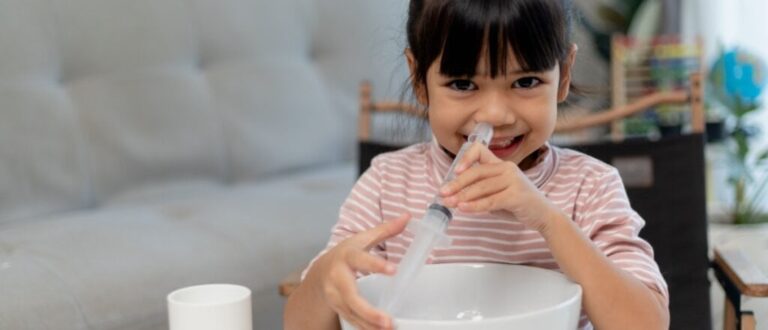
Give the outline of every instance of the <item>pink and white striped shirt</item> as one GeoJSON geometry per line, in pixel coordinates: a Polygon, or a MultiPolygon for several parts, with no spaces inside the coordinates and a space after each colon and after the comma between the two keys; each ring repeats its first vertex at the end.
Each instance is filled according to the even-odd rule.
{"type": "MultiPolygon", "coordinates": [[[[618,171],[613,167],[582,153],[546,144],[542,149],[535,166],[523,172],[544,195],[570,217],[592,241],[616,266],[633,275],[649,287],[663,295],[668,302],[667,286],[654,260],[652,247],[638,235],[645,222],[631,207],[618,171]]],[[[369,229],[409,211],[413,219],[420,219],[441,185],[452,159],[434,140],[430,143],[417,144],[398,151],[382,154],[373,159],[371,166],[359,179],[341,208],[339,221],[332,229],[330,240],[324,252],[356,233],[369,229]]],[[[452,238],[451,246],[434,248],[427,263],[485,262],[529,265],[559,271],[559,267],[542,236],[514,219],[488,213],[464,213],[456,209],[446,233],[452,238]]],[[[380,244],[370,252],[395,263],[399,262],[414,236],[407,231],[380,244]]],[[[579,328],[592,328],[583,312],[579,328]]]]}

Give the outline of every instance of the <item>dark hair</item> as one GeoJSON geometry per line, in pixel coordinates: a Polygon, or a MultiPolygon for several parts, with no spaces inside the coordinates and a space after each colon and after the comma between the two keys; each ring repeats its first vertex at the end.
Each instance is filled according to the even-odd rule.
{"type": "Polygon", "coordinates": [[[510,49],[524,71],[545,71],[553,68],[555,64],[566,59],[570,45],[571,10],[567,0],[411,0],[406,29],[409,46],[415,61],[415,69],[411,78],[413,82],[426,86],[426,75],[429,67],[438,57],[442,55],[439,69],[442,74],[455,77],[474,76],[483,51],[487,57],[489,73],[492,77],[505,74],[510,49]]]}

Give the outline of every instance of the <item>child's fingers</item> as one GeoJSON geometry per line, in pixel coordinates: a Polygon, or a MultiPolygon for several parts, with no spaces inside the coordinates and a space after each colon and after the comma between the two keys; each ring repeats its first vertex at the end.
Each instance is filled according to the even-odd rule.
{"type": "Polygon", "coordinates": [[[405,228],[410,218],[410,214],[404,214],[397,218],[387,221],[380,225],[366,231],[359,233],[352,237],[353,243],[365,249],[366,251],[371,249],[374,246],[387,239],[395,236],[401,233],[405,228]]]}
{"type": "Polygon", "coordinates": [[[492,153],[488,148],[488,147],[476,141],[464,154],[461,159],[455,170],[457,174],[465,170],[477,161],[480,164],[497,163],[502,161],[492,153]]]}
{"type": "Polygon", "coordinates": [[[354,329],[377,329],[380,327],[373,323],[369,322],[363,318],[353,312],[351,308],[347,306],[342,310],[344,311],[339,311],[339,316],[345,320],[352,325],[354,329]]]}
{"type": "Polygon", "coordinates": [[[381,328],[381,322],[385,322],[387,320],[386,316],[382,313],[376,310],[360,296],[354,279],[353,278],[350,282],[344,281],[337,286],[337,290],[339,291],[339,295],[342,300],[342,310],[348,315],[348,320],[357,323],[365,328],[372,328],[376,329],[381,328]]]}
{"type": "Polygon", "coordinates": [[[370,303],[358,295],[350,298],[349,305],[353,313],[377,329],[382,328],[387,328],[391,327],[391,321],[389,316],[373,307],[370,303]]]}
{"type": "Polygon", "coordinates": [[[355,270],[370,273],[380,273],[388,275],[393,275],[396,269],[395,265],[379,257],[375,256],[363,251],[359,251],[356,253],[351,253],[346,256],[347,260],[346,259],[347,264],[355,270]]]}
{"type": "Polygon", "coordinates": [[[455,173],[458,174],[469,168],[471,164],[473,164],[479,160],[480,156],[480,149],[484,147],[481,143],[475,142],[470,148],[465,151],[462,157],[454,169],[455,173]]]}
{"type": "Polygon", "coordinates": [[[349,306],[345,319],[353,325],[355,329],[382,329],[381,325],[377,323],[367,319],[355,313],[355,311],[349,306]]]}
{"type": "Polygon", "coordinates": [[[349,304],[349,295],[356,292],[356,285],[354,276],[349,272],[344,272],[343,276],[335,281],[330,292],[326,293],[326,298],[329,304],[336,313],[342,318],[357,328],[359,328],[366,323],[362,319],[354,313],[349,304]]]}
{"type": "Polygon", "coordinates": [[[488,147],[481,144],[480,143],[479,151],[480,155],[479,156],[479,163],[482,164],[491,164],[502,163],[503,161],[494,154],[488,147]]]}
{"type": "Polygon", "coordinates": [[[449,202],[452,202],[453,206],[463,202],[471,202],[481,198],[493,195],[503,191],[504,190],[509,187],[509,183],[499,179],[496,175],[479,180],[468,186],[449,198],[449,202]]]}
{"type": "Polygon", "coordinates": [[[464,212],[480,212],[493,211],[499,209],[499,202],[500,194],[494,194],[482,198],[467,202],[461,202],[457,205],[459,209],[464,212]]]}
{"type": "Polygon", "coordinates": [[[482,165],[480,166],[476,166],[469,169],[457,176],[450,182],[446,184],[441,188],[440,192],[442,196],[449,196],[461,191],[470,185],[479,180],[485,179],[490,177],[494,177],[500,174],[501,169],[495,166],[482,165]]]}
{"type": "Polygon", "coordinates": [[[347,299],[342,289],[344,286],[343,284],[336,287],[336,294],[333,295],[337,298],[329,302],[333,309],[339,316],[358,329],[363,329],[369,326],[368,322],[367,322],[353,311],[349,304],[346,300],[347,299]]]}

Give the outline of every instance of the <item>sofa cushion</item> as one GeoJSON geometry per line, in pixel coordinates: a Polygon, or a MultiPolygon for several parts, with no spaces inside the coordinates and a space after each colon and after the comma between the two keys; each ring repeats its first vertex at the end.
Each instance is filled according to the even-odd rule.
{"type": "MultiPolygon", "coordinates": [[[[0,80],[0,159],[0,226],[4,222],[31,217],[36,215],[81,208],[86,204],[89,191],[87,171],[83,157],[82,136],[78,130],[79,125],[76,115],[65,92],[57,86],[43,81],[20,81],[10,82],[0,80]]],[[[0,31],[4,30],[0,24],[0,31]]]]}
{"type": "Polygon", "coordinates": [[[101,211],[80,213],[64,217],[30,221],[0,228],[0,295],[6,303],[0,304],[0,329],[167,329],[165,296],[175,289],[190,285],[217,282],[235,283],[248,286],[253,292],[254,329],[281,329],[283,302],[277,292],[278,283],[284,275],[301,268],[324,246],[343,200],[349,192],[356,176],[351,164],[316,170],[267,181],[257,185],[243,184],[230,189],[210,189],[188,198],[149,204],[125,200],[101,211]]]}
{"type": "Polygon", "coordinates": [[[84,145],[90,176],[93,198],[99,204],[114,195],[138,186],[168,182],[205,179],[223,182],[226,176],[225,148],[218,116],[211,108],[210,95],[204,78],[186,70],[169,68],[164,70],[145,70],[88,77],[72,83],[67,87],[72,99],[79,109],[81,126],[86,137],[84,145]]]}
{"type": "Polygon", "coordinates": [[[92,198],[98,203],[135,185],[143,185],[149,182],[176,181],[205,178],[222,181],[226,178],[225,148],[219,114],[213,106],[211,92],[205,76],[198,66],[199,46],[194,13],[185,1],[171,0],[158,1],[150,0],[108,2],[96,0],[52,1],[51,17],[56,23],[56,43],[61,65],[58,74],[76,108],[85,137],[84,143],[92,187],[92,198]]]}
{"type": "Polygon", "coordinates": [[[124,1],[79,0],[0,0],[0,100],[2,137],[14,142],[0,144],[0,220],[10,214],[30,217],[66,209],[100,205],[115,196],[154,183],[173,185],[185,181],[240,182],[353,159],[357,106],[357,85],[361,79],[373,79],[379,96],[393,96],[388,87],[402,83],[407,69],[402,63],[402,26],[405,1],[299,0],[266,1],[248,0],[146,0],[124,1]]]}
{"type": "Polygon", "coordinates": [[[88,193],[87,174],[82,155],[81,137],[76,111],[64,88],[55,82],[55,74],[58,64],[53,35],[54,25],[45,13],[47,9],[41,1],[0,1],[0,225],[11,220],[24,218],[40,214],[79,208],[83,206],[88,193]]]}

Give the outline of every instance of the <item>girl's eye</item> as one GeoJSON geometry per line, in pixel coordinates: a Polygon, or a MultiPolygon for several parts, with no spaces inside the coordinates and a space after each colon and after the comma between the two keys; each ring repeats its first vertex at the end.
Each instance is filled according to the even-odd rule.
{"type": "Polygon", "coordinates": [[[476,90],[477,86],[471,80],[463,79],[457,79],[459,80],[454,80],[449,83],[448,85],[451,89],[459,91],[469,91],[476,90]]]}
{"type": "Polygon", "coordinates": [[[516,88],[530,89],[535,87],[539,85],[542,81],[541,79],[534,77],[525,77],[520,79],[519,79],[513,83],[513,87],[516,88]]]}

